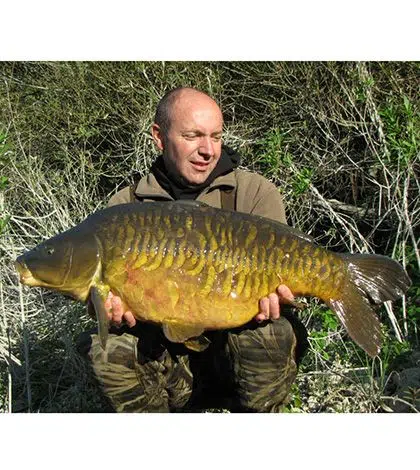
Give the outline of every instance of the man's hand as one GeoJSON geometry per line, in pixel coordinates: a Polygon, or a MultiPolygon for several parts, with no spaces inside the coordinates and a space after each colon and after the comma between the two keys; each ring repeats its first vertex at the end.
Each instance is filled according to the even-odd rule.
{"type": "Polygon", "coordinates": [[[258,322],[270,319],[274,320],[280,318],[280,303],[294,303],[294,297],[292,293],[288,287],[282,284],[278,286],[275,293],[271,293],[266,297],[261,298],[259,302],[259,313],[253,318],[258,322]]]}
{"type": "Polygon", "coordinates": [[[136,320],[132,312],[128,310],[126,312],[121,298],[115,295],[110,291],[106,300],[104,304],[107,314],[108,318],[110,322],[120,327],[123,319],[129,327],[135,326],[136,320]]]}

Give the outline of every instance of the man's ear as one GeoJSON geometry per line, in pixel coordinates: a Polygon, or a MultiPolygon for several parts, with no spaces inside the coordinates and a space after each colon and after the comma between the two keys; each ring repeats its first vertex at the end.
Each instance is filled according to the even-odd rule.
{"type": "Polygon", "coordinates": [[[151,133],[156,146],[157,146],[159,150],[163,151],[164,149],[164,142],[163,133],[159,125],[155,123],[154,123],[151,128],[151,133]]]}

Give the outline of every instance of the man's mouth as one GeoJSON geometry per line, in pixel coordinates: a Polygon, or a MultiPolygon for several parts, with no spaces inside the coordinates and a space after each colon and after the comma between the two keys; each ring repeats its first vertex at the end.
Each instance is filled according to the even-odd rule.
{"type": "Polygon", "coordinates": [[[194,162],[191,162],[194,167],[195,168],[200,171],[203,171],[207,169],[210,163],[211,162],[192,161],[194,162]]]}

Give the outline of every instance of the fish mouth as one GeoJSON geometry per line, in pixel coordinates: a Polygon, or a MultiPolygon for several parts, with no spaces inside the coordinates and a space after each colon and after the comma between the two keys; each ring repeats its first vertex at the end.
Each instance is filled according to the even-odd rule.
{"type": "Polygon", "coordinates": [[[37,286],[39,285],[39,281],[34,277],[32,273],[23,261],[19,261],[19,257],[15,262],[15,267],[19,274],[20,278],[20,283],[30,286],[37,286]]]}

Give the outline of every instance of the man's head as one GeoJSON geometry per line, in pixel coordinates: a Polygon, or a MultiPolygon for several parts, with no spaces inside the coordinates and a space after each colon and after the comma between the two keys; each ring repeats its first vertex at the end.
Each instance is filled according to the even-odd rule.
{"type": "Polygon", "coordinates": [[[152,127],[152,136],[157,146],[163,153],[165,165],[169,171],[181,176],[190,184],[200,184],[204,182],[215,167],[220,158],[221,154],[223,119],[222,113],[216,102],[207,94],[192,88],[178,88],[171,91],[164,96],[158,105],[154,123],[152,127]]]}

